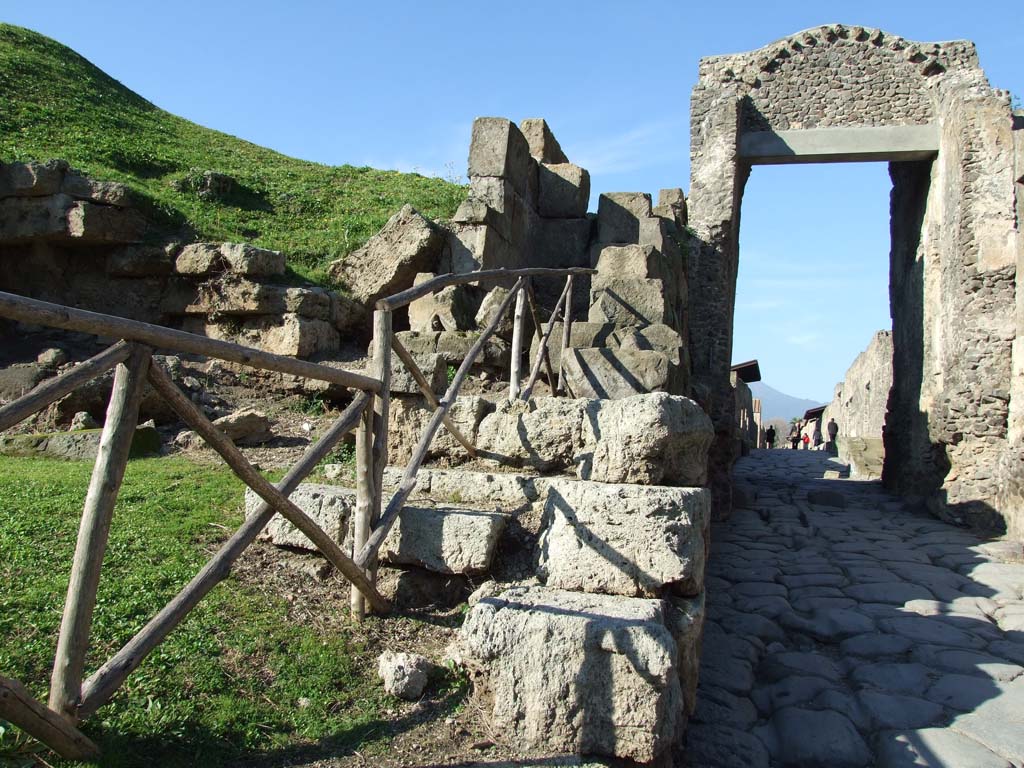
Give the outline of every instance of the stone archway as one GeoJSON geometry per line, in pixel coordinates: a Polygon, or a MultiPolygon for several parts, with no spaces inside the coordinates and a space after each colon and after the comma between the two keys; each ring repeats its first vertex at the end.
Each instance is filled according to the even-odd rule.
{"type": "Polygon", "coordinates": [[[890,162],[892,247],[890,291],[894,331],[894,381],[887,418],[885,482],[891,487],[989,527],[1012,526],[1024,513],[999,499],[1006,453],[1021,452],[1019,430],[1009,429],[1010,412],[1024,402],[1020,343],[1014,360],[1016,270],[1022,256],[1020,216],[1016,206],[1014,183],[1024,170],[1024,133],[1011,113],[1008,93],[990,88],[971,42],[917,43],[864,27],[830,25],[806,30],[752,52],[701,59],[699,80],[692,94],[689,281],[690,287],[690,345],[696,392],[708,402],[718,435],[712,461],[720,512],[730,509],[728,474],[733,460],[730,436],[733,402],[729,388],[741,200],[750,169],[757,164],[881,160],[890,162]]]}

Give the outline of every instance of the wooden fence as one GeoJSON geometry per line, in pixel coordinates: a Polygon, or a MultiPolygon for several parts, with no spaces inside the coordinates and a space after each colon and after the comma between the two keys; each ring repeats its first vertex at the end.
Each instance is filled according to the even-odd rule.
{"type": "Polygon", "coordinates": [[[54,660],[48,706],[34,699],[20,682],[0,676],[0,716],[70,759],[86,759],[97,754],[97,746],[78,730],[78,723],[108,701],[128,676],[219,582],[226,578],[235,562],[277,512],[294,524],[352,584],[351,612],[360,621],[368,609],[383,615],[391,606],[375,587],[378,551],[416,484],[417,474],[442,423],[472,456],[476,449],[448,415],[470,370],[495,331],[515,303],[509,398],[530,398],[543,366],[554,394],[564,383],[549,361],[548,346],[558,315],[564,316],[563,348],[569,343],[573,276],[593,273],[587,269],[488,270],[460,275],[444,275],[379,301],[373,317],[373,337],[368,375],[329,367],[168,328],[67,307],[0,292],[0,317],[120,340],[111,347],[0,408],[0,432],[11,427],[114,368],[113,388],[82,516],[54,660]],[[85,664],[99,580],[114,509],[128,459],[146,381],[263,501],[193,579],[121,649],[85,680],[85,664]],[[238,449],[174,383],[166,370],[151,357],[155,349],[209,357],[336,384],[356,392],[348,407],[277,485],[271,484],[244,457],[238,449]],[[515,281],[511,290],[467,354],[442,398],[438,400],[413,357],[393,334],[392,311],[450,285],[515,281]],[[288,497],[347,434],[356,430],[356,499],[353,558],[288,497]],[[390,379],[392,350],[411,373],[434,411],[396,490],[384,508],[382,502],[383,472],[386,464],[390,379]],[[543,332],[530,283],[534,277],[565,277],[565,287],[543,332]],[[524,388],[520,386],[525,305],[529,306],[539,345],[524,388]]]}

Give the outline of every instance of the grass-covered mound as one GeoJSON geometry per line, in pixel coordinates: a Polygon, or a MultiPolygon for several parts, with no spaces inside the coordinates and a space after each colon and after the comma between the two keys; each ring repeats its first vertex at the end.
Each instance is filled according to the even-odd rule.
{"type": "Polygon", "coordinates": [[[465,195],[465,188],[436,178],[348,166],[332,167],[294,159],[234,137],[195,124],[159,109],[65,46],[27,29],[0,23],[0,161],[64,159],[94,179],[124,181],[143,197],[151,218],[167,233],[180,233],[207,240],[245,241],[287,253],[294,271],[316,281],[324,281],[327,262],[360,246],[406,202],[433,218],[449,218],[465,195]],[[221,200],[203,199],[195,189],[206,171],[226,174],[238,182],[231,195],[221,200]]]}

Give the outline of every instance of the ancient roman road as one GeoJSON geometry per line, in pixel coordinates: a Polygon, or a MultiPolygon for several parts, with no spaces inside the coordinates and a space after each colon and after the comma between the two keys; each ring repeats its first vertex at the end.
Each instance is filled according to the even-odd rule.
{"type": "Polygon", "coordinates": [[[741,503],[729,521],[714,524],[707,582],[708,602],[697,709],[688,730],[687,752],[692,768],[795,766],[942,766],[946,768],[1024,767],[1024,569],[1019,544],[985,541],[967,531],[911,511],[875,483],[832,478],[841,465],[816,451],[757,451],[737,464],[735,475],[741,503]]]}

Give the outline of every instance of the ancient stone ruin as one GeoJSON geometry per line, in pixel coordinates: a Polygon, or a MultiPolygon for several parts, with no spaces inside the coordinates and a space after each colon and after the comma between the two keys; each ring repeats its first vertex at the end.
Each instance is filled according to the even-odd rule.
{"type": "Polygon", "coordinates": [[[917,43],[872,28],[831,25],[803,31],[750,53],[703,58],[692,100],[689,216],[690,348],[695,388],[709,393],[709,408],[718,436],[712,459],[718,510],[727,510],[734,400],[728,387],[740,209],[745,181],[757,164],[875,160],[890,162],[892,234],[893,385],[886,422],[886,485],[985,526],[1020,531],[1022,365],[1020,292],[1014,292],[1021,255],[1021,180],[1024,175],[1023,117],[1011,113],[1008,94],[988,85],[971,42],[917,43]]]}

